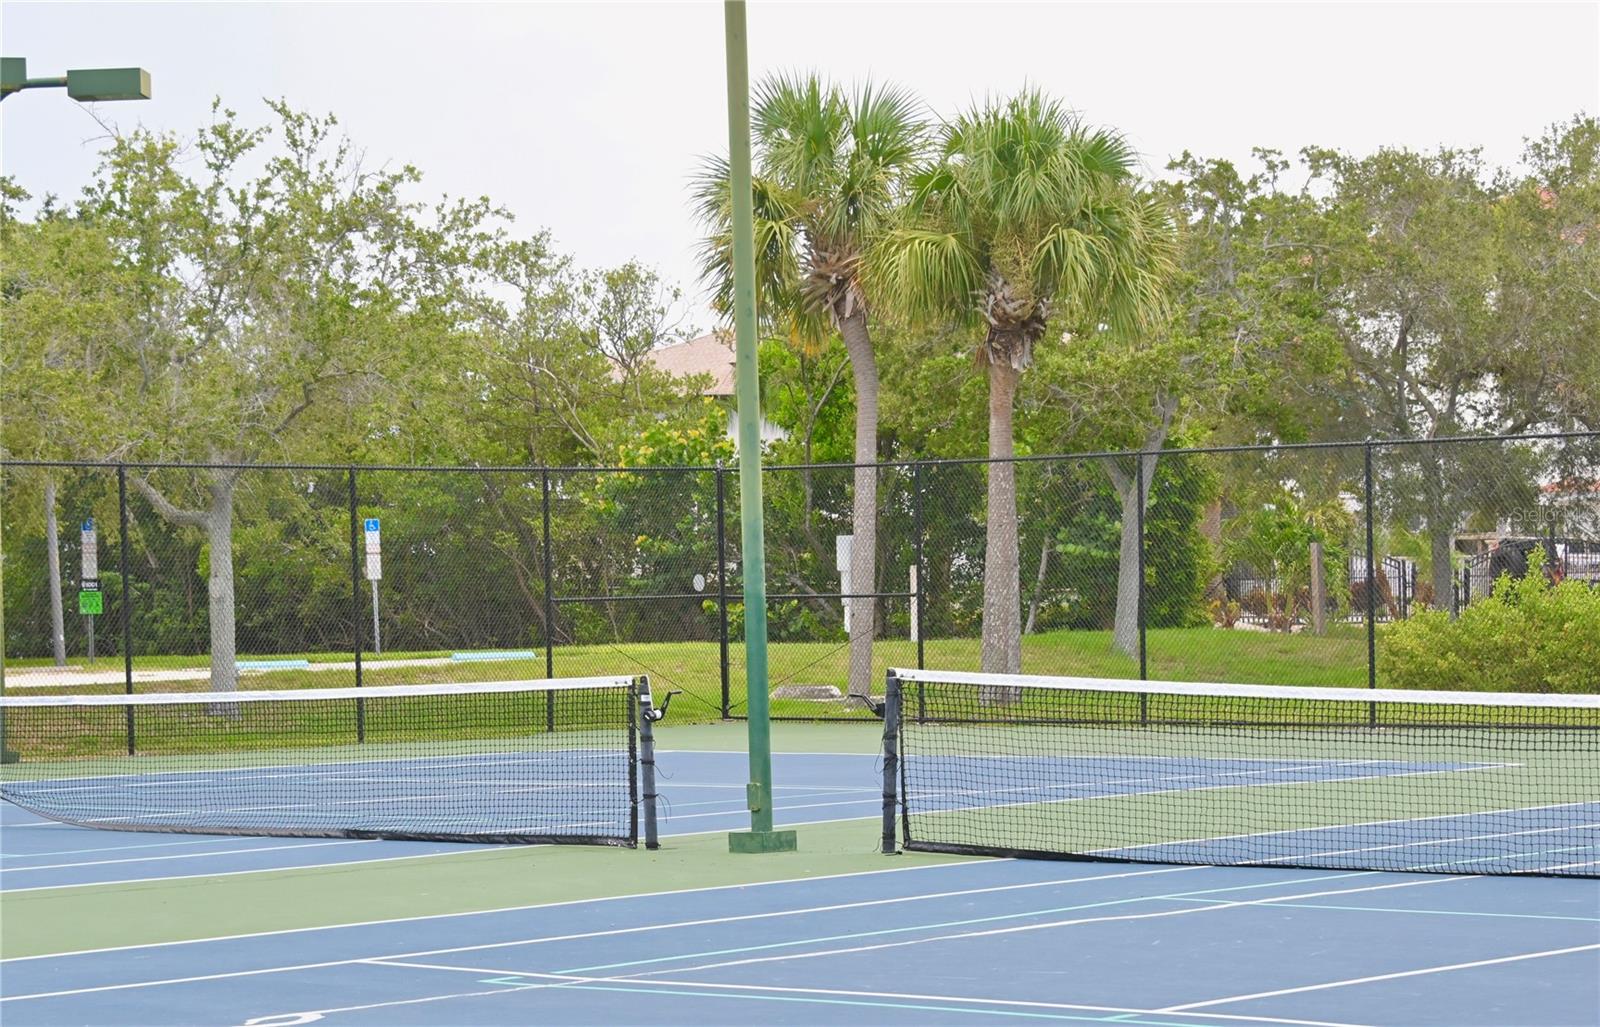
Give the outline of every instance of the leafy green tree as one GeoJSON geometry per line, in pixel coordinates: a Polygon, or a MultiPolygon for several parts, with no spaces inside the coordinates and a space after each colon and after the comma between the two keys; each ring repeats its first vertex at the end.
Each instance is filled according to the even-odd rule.
{"type": "MultiPolygon", "coordinates": [[[[850,94],[814,75],[802,77],[773,76],[757,87],[753,108],[756,238],[760,312],[770,329],[806,348],[817,349],[834,330],[842,337],[853,374],[856,406],[851,565],[851,590],[860,593],[876,591],[878,440],[879,379],[869,327],[871,308],[863,279],[864,255],[885,229],[899,196],[902,179],[924,155],[927,134],[916,100],[898,89],[864,85],[850,94]]],[[[704,277],[716,286],[719,303],[727,309],[732,288],[731,203],[726,160],[709,160],[695,188],[697,204],[710,233],[704,247],[704,277]]],[[[870,599],[852,599],[848,689],[865,696],[871,689],[871,647],[876,628],[875,603],[870,599]]]]}
{"type": "MultiPolygon", "coordinates": [[[[434,239],[417,227],[417,211],[400,193],[419,178],[413,168],[368,173],[331,118],[314,118],[274,103],[275,128],[246,128],[227,110],[194,141],[195,174],[177,139],[140,132],[112,140],[97,181],[86,193],[77,215],[107,236],[126,278],[127,330],[95,341],[108,365],[105,388],[95,398],[108,412],[97,457],[139,460],[198,460],[222,466],[202,471],[134,473],[129,481],[164,521],[204,535],[212,688],[226,690],[237,684],[234,508],[244,466],[261,460],[325,458],[348,454],[356,445],[337,409],[363,405],[378,388],[404,385],[393,330],[402,314],[435,305],[450,279],[434,239]],[[276,152],[262,149],[275,134],[276,152]]],[[[80,347],[72,359],[86,362],[92,352],[80,347]]]]}
{"type": "MultiPolygon", "coordinates": [[[[127,310],[118,293],[125,278],[105,234],[47,203],[42,217],[34,223],[18,222],[13,206],[30,198],[13,180],[0,181],[5,207],[0,217],[0,313],[7,329],[0,338],[0,406],[0,454],[17,459],[62,460],[80,458],[86,438],[100,431],[100,413],[92,398],[106,387],[107,343],[126,324],[127,310]]],[[[50,650],[55,663],[63,666],[66,658],[57,492],[61,477],[58,468],[7,472],[13,500],[35,492],[42,508],[48,597],[50,650]]]]}
{"type": "MultiPolygon", "coordinates": [[[[1570,208],[1559,216],[1557,194],[1545,182],[1497,180],[1475,151],[1442,150],[1428,154],[1387,148],[1363,159],[1319,148],[1305,151],[1312,191],[1325,197],[1319,203],[1324,245],[1337,274],[1336,323],[1348,360],[1352,409],[1364,412],[1370,436],[1422,439],[1578,423],[1590,415],[1585,368],[1592,367],[1593,300],[1583,297],[1585,271],[1595,268],[1584,207],[1594,202],[1593,129],[1581,121],[1533,150],[1549,159],[1536,172],[1570,193],[1570,208]],[[1550,292],[1578,304],[1572,311],[1550,301],[1550,292]]],[[[1432,595],[1443,603],[1453,588],[1452,541],[1475,497],[1516,500],[1516,490],[1485,490],[1484,483],[1526,481],[1512,446],[1404,446],[1387,450],[1378,474],[1386,515],[1398,524],[1417,519],[1426,529],[1432,595]]]]}
{"type": "Polygon", "coordinates": [[[1337,500],[1320,503],[1306,503],[1286,488],[1254,504],[1253,510],[1229,523],[1224,552],[1233,562],[1245,564],[1264,579],[1266,611],[1269,627],[1288,633],[1302,605],[1309,601],[1311,578],[1311,544],[1323,544],[1331,572],[1331,593],[1343,593],[1346,562],[1343,541],[1351,535],[1354,527],[1352,515],[1337,500]]]}
{"type": "Polygon", "coordinates": [[[873,257],[874,275],[886,300],[915,322],[953,319],[983,334],[975,352],[989,378],[989,470],[982,668],[995,673],[1020,669],[1019,563],[1013,419],[1018,382],[1054,323],[1064,342],[1107,328],[1131,337],[1160,327],[1173,249],[1169,215],[1160,200],[1137,189],[1134,152],[1115,132],[1088,129],[1059,102],[1033,90],[1003,102],[991,102],[961,114],[943,132],[940,158],[917,175],[903,224],[887,236],[873,257]]]}

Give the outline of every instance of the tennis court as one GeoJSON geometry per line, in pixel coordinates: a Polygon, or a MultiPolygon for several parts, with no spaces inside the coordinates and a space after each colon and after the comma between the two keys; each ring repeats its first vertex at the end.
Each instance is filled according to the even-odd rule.
{"type": "MultiPolygon", "coordinates": [[[[251,732],[259,747],[209,768],[174,750],[148,755],[150,773],[137,775],[115,730],[94,774],[61,775],[59,762],[12,764],[6,787],[99,816],[120,806],[115,832],[60,824],[7,804],[2,811],[6,959],[0,963],[0,1015],[13,1024],[373,1024],[968,1023],[1020,1020],[1154,1024],[1595,1024],[1600,1018],[1600,802],[1595,801],[1592,739],[1555,711],[1556,732],[1518,733],[1453,714],[1423,737],[1396,725],[1340,731],[1335,753],[1316,750],[1299,705],[1294,728],[1252,726],[1244,747],[1230,711],[1228,752],[1214,750],[1218,727],[1162,708],[1158,682],[1132,707],[1141,727],[1110,722],[1102,704],[1062,735],[1039,717],[1040,702],[1061,703],[1060,683],[936,717],[942,682],[926,681],[919,695],[905,685],[892,759],[875,724],[779,725],[775,735],[776,823],[801,826],[801,851],[757,857],[728,854],[724,833],[747,822],[742,724],[657,726],[660,848],[194,834],[196,814],[252,817],[235,829],[391,827],[396,805],[439,826],[487,791],[554,814],[547,797],[566,794],[566,821],[540,820],[542,831],[589,830],[592,791],[629,798],[627,778],[572,798],[551,766],[568,754],[592,771],[594,724],[586,713],[569,718],[573,747],[542,731],[546,706],[508,690],[537,720],[522,755],[504,749],[505,708],[497,704],[470,730],[444,728],[453,751],[381,733],[361,745],[282,748],[280,726],[346,732],[349,717],[289,717],[278,699],[221,726],[251,732]],[[997,858],[941,849],[1051,849],[1131,863],[997,858]],[[898,854],[882,855],[885,783],[890,783],[898,854]],[[135,801],[145,821],[180,833],[157,833],[123,821],[135,801]],[[1414,816],[1363,819],[1401,802],[1414,816]],[[330,798],[356,819],[326,819],[330,798]]],[[[366,729],[381,730],[383,705],[371,703],[366,729]]]]}

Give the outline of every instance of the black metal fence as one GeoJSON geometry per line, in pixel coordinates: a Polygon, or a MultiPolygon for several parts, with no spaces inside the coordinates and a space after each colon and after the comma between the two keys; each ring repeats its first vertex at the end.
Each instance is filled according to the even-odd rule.
{"type": "MultiPolygon", "coordinates": [[[[0,467],[7,686],[75,691],[198,688],[242,679],[250,687],[304,687],[649,672],[659,686],[683,689],[683,712],[735,718],[745,709],[737,476],[731,468],[465,468],[159,465],[9,462],[0,467]],[[55,494],[62,629],[53,626],[45,486],[55,494]],[[94,521],[98,580],[84,583],[82,524],[94,521]]],[[[1600,584],[1600,433],[1082,454],[1016,460],[1017,602],[1023,672],[1357,686],[1379,683],[1384,625],[1429,609],[1455,613],[1487,596],[1500,575],[1522,576],[1542,550],[1548,577],[1600,584]]],[[[872,688],[889,665],[980,667],[987,530],[985,460],[944,460],[879,464],[874,581],[844,582],[855,468],[847,465],[775,466],[764,469],[772,709],[777,717],[866,716],[864,705],[848,701],[847,597],[872,597],[872,688]]]]}

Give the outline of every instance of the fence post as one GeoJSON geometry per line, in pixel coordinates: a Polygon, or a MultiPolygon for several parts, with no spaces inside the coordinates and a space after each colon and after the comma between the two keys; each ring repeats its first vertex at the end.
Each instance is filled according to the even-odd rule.
{"type": "MultiPolygon", "coordinates": [[[[1377,688],[1376,673],[1376,603],[1377,571],[1375,553],[1374,504],[1373,442],[1369,439],[1364,444],[1364,486],[1366,569],[1366,611],[1368,688],[1373,689],[1377,688]]],[[[1377,708],[1374,702],[1369,707],[1369,725],[1376,726],[1377,708]]]]}
{"type": "Polygon", "coordinates": [[[1564,576],[1565,568],[1557,553],[1558,527],[1556,510],[1552,509],[1549,516],[1547,533],[1546,572],[1547,580],[1556,575],[1564,576]]]}
{"type": "MultiPolygon", "coordinates": [[[[1145,478],[1145,452],[1141,450],[1137,456],[1136,467],[1136,526],[1138,543],[1137,550],[1137,576],[1136,619],[1138,632],[1139,670],[1140,680],[1148,680],[1147,653],[1146,572],[1146,541],[1145,518],[1146,493],[1145,478]]],[[[1142,718],[1146,699],[1141,694],[1141,708],[1142,718]]]]}
{"type": "Polygon", "coordinates": [[[728,613],[726,578],[727,560],[726,556],[725,491],[725,471],[719,459],[715,466],[717,574],[717,588],[719,635],[720,709],[723,720],[731,718],[728,613]]]}
{"type": "MultiPolygon", "coordinates": [[[[119,508],[119,567],[122,615],[121,620],[125,694],[133,694],[133,666],[131,644],[131,608],[129,574],[129,556],[127,488],[126,465],[119,463],[117,469],[119,508]]],[[[135,735],[133,707],[128,705],[125,710],[125,726],[127,751],[130,756],[135,754],[135,735]]]]}
{"type": "Polygon", "coordinates": [[[925,666],[925,648],[927,605],[925,601],[927,576],[924,555],[924,541],[925,527],[924,516],[923,463],[919,462],[913,465],[914,556],[917,576],[915,593],[912,600],[915,604],[914,619],[916,632],[917,667],[922,670],[925,666]]]}
{"type": "Polygon", "coordinates": [[[541,469],[542,495],[543,561],[544,608],[545,620],[546,678],[553,678],[554,599],[553,590],[550,496],[550,478],[548,469],[541,469]]]}
{"type": "MultiPolygon", "coordinates": [[[[353,464],[347,468],[348,513],[350,538],[350,567],[352,588],[354,643],[355,687],[360,688],[363,684],[364,616],[359,553],[361,542],[358,503],[357,470],[353,464]]],[[[363,700],[356,700],[356,727],[358,744],[365,741],[365,713],[363,700]]]]}

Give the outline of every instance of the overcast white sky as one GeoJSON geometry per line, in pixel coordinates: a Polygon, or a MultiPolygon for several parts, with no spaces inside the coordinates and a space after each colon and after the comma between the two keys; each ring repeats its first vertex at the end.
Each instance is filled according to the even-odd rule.
{"type": "MultiPolygon", "coordinates": [[[[514,211],[523,229],[546,227],[583,265],[603,267],[637,257],[693,289],[695,231],[685,188],[700,155],[727,148],[721,3],[276,4],[4,2],[0,9],[4,54],[27,57],[31,75],[59,74],[70,67],[141,65],[153,73],[153,101],[99,107],[124,130],[141,124],[189,135],[206,120],[213,95],[258,121],[266,116],[260,97],[283,97],[304,110],[334,112],[371,162],[411,162],[423,170],[428,194],[487,195],[514,211]]],[[[1091,122],[1127,132],[1154,171],[1182,150],[1243,160],[1257,144],[1292,151],[1311,143],[1366,153],[1382,145],[1479,145],[1492,162],[1513,163],[1525,137],[1575,114],[1600,112],[1600,2],[1560,3],[752,3],[749,16],[751,79],[770,69],[816,69],[837,78],[892,80],[917,92],[939,113],[1030,81],[1063,97],[1091,122]]],[[[0,162],[30,192],[75,196],[93,174],[100,131],[88,113],[55,90],[14,96],[0,108],[0,162]]]]}

